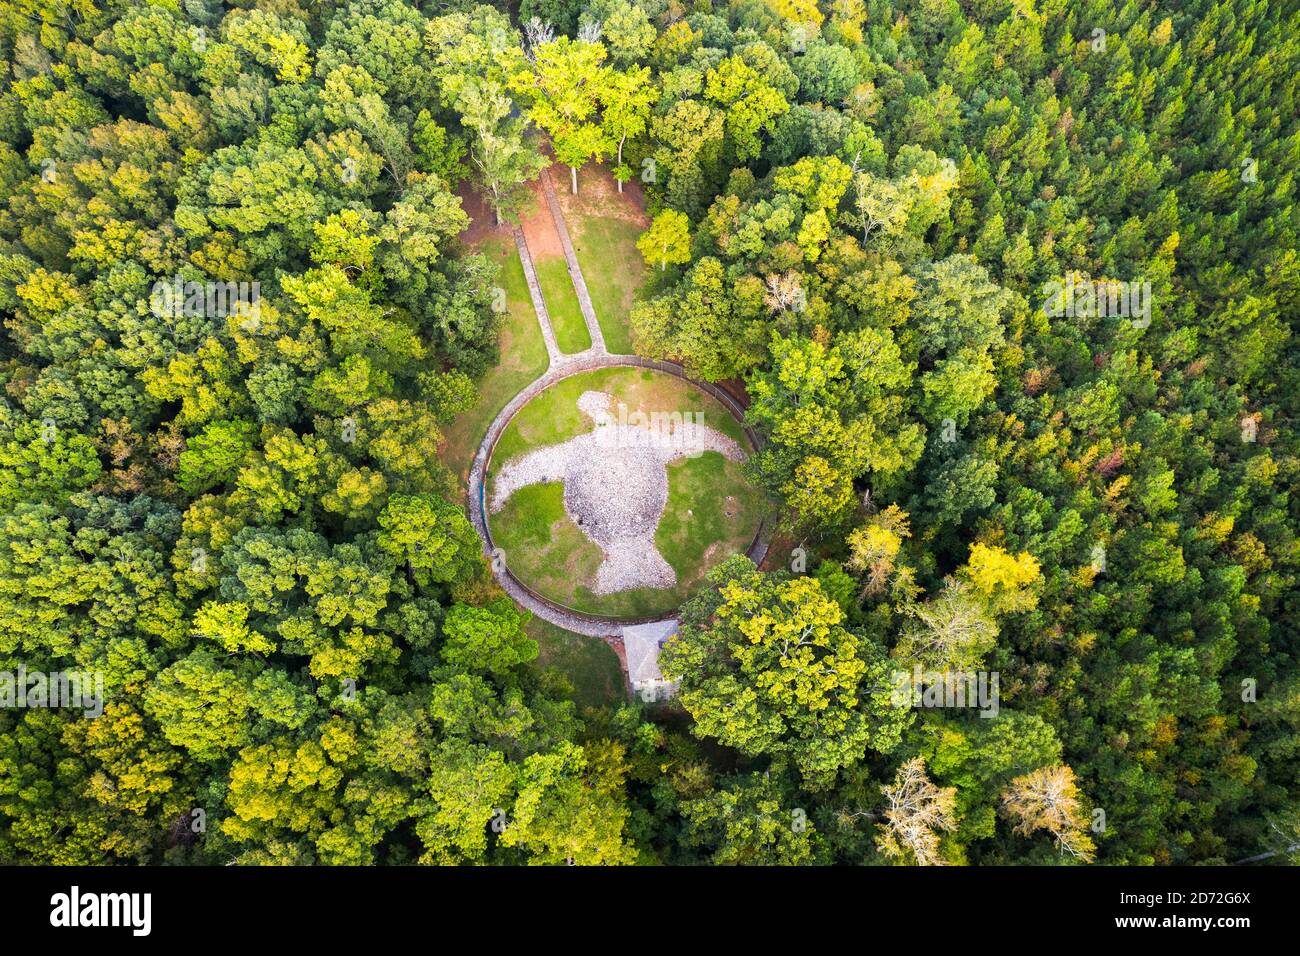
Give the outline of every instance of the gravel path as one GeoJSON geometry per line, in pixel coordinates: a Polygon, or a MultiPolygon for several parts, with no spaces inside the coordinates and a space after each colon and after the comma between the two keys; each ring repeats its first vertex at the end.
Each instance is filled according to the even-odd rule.
{"type": "MultiPolygon", "coordinates": [[[[511,399],[490,424],[471,463],[468,489],[470,517],[484,544],[485,553],[492,558],[494,547],[484,516],[485,472],[493,448],[513,416],[535,396],[562,379],[592,369],[622,366],[652,368],[683,379],[713,396],[739,420],[744,411],[732,396],[716,386],[688,378],[679,365],[632,355],[612,355],[608,353],[549,175],[541,177],[593,344],[592,348],[578,354],[564,355],[558,348],[548,312],[540,290],[523,230],[517,226],[512,230],[550,361],[548,369],[511,399]]],[[[646,623],[610,620],[565,609],[531,591],[510,573],[503,560],[492,560],[494,575],[504,591],[518,604],[542,619],[574,633],[614,640],[616,646],[623,646],[625,629],[640,634],[646,623]]],[[[747,554],[756,564],[762,562],[770,543],[764,526],[747,554]]],[[[636,558],[622,554],[612,559],[616,566],[627,566],[636,558]]],[[[651,619],[667,626],[676,622],[675,613],[651,619]]],[[[759,447],[758,435],[746,427],[751,446],[759,447]]],[[[648,651],[656,660],[643,665],[657,667],[657,645],[648,651]]],[[[651,575],[654,571],[646,567],[636,573],[651,575]]],[[[626,655],[619,655],[627,674],[626,655]]],[[[644,550],[641,544],[627,546],[644,550]]]]}
{"type": "Polygon", "coordinates": [[[579,304],[593,344],[592,350],[599,353],[607,353],[607,349],[579,263],[567,229],[567,225],[548,169],[543,171],[540,177],[553,220],[566,258],[569,273],[578,298],[579,304]]]}

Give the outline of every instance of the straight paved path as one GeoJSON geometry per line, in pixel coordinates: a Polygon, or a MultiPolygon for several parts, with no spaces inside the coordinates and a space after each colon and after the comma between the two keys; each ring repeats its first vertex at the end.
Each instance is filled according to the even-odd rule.
{"type": "Polygon", "coordinates": [[[592,341],[591,351],[601,354],[608,354],[601,329],[573,246],[571,242],[566,223],[554,189],[549,169],[542,171],[541,178],[543,187],[555,226],[558,232],[572,282],[576,292],[582,314],[592,341]]]}
{"type": "MultiPolygon", "coordinates": [[[[511,399],[490,424],[477,449],[470,470],[468,493],[471,521],[480,536],[498,582],[514,601],[540,618],[569,631],[588,636],[624,640],[625,628],[631,627],[646,631],[645,622],[635,624],[576,614],[533,593],[510,573],[503,553],[494,551],[484,506],[487,466],[494,446],[513,416],[539,393],[568,376],[592,369],[620,366],[655,368],[686,380],[714,396],[740,420],[744,412],[734,398],[716,386],[688,379],[679,365],[630,355],[611,355],[607,349],[548,170],[541,177],[551,215],[561,243],[576,294],[593,343],[590,349],[569,356],[560,351],[522,227],[515,225],[512,231],[530,294],[549,357],[548,369],[511,399]]],[[[761,563],[770,544],[766,527],[761,528],[748,554],[756,564],[761,563]]],[[[641,652],[646,659],[639,659],[638,672],[657,674],[658,647],[656,642],[641,652]]],[[[657,619],[667,633],[676,627],[676,614],[668,614],[657,619]]],[[[745,429],[753,448],[759,447],[759,437],[750,428],[745,429]]]]}

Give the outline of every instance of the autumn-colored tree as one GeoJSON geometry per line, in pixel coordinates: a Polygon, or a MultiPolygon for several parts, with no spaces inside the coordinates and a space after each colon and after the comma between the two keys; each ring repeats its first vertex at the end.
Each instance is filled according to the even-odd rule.
{"type": "Polygon", "coordinates": [[[955,829],[955,789],[938,787],[928,778],[923,757],[915,757],[904,763],[897,772],[892,784],[880,787],[885,799],[882,822],[877,824],[877,846],[886,857],[899,862],[918,865],[941,865],[945,862],[941,849],[942,835],[955,829]]]}
{"type": "Polygon", "coordinates": [[[1039,564],[1027,551],[1014,556],[1002,548],[977,542],[972,546],[966,566],[961,571],[962,576],[971,583],[975,590],[985,596],[993,610],[999,613],[1032,609],[1036,604],[1036,596],[1028,589],[1041,579],[1039,564]]]}
{"type": "Polygon", "coordinates": [[[1060,764],[1044,767],[1013,779],[1002,795],[1002,807],[1015,823],[1015,832],[1027,836],[1044,829],[1054,837],[1060,850],[1088,863],[1095,857],[1095,845],[1087,833],[1087,819],[1073,771],[1068,765],[1060,764]]]}
{"type": "Polygon", "coordinates": [[[850,533],[847,538],[851,554],[848,567],[867,577],[862,589],[864,594],[878,594],[883,591],[895,567],[895,561],[904,539],[910,536],[908,515],[895,504],[874,515],[868,523],[850,533]]]}

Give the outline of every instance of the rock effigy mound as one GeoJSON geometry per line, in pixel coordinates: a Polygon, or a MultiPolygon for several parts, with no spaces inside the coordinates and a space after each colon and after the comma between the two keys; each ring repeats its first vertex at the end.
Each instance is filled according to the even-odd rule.
{"type": "Polygon", "coordinates": [[[576,405],[595,423],[592,430],[561,443],[531,451],[507,462],[496,476],[489,507],[496,514],[517,490],[535,484],[559,481],[564,485],[563,503],[567,514],[604,555],[592,588],[594,594],[607,594],[640,588],[672,588],[677,582],[676,573],[656,548],[655,534],[668,501],[667,464],[677,459],[715,450],[734,462],[744,460],[746,454],[734,440],[702,423],[702,413],[630,413],[607,393],[590,390],[581,394],[576,405]]]}

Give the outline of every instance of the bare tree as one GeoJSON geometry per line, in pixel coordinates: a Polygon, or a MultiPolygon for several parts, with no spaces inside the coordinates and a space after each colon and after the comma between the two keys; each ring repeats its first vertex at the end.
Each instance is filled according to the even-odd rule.
{"type": "Polygon", "coordinates": [[[802,312],[807,304],[800,275],[792,270],[782,275],[768,275],[766,281],[765,303],[772,312],[802,312]]]}
{"type": "Polygon", "coordinates": [[[892,785],[881,787],[886,800],[883,823],[878,824],[877,846],[885,855],[896,859],[912,861],[919,865],[944,865],[939,852],[940,833],[955,830],[955,788],[940,788],[933,784],[926,774],[924,760],[919,755],[901,766],[892,785]]]}
{"type": "Polygon", "coordinates": [[[1094,843],[1086,833],[1085,817],[1073,771],[1069,766],[1062,764],[1044,767],[1012,780],[1002,797],[1002,804],[1008,815],[1017,821],[1015,832],[1027,836],[1043,828],[1053,835],[1061,849],[1082,860],[1091,861],[1094,856],[1094,843]]]}
{"type": "Polygon", "coordinates": [[[534,16],[523,25],[524,41],[524,50],[530,62],[535,60],[536,49],[553,41],[555,36],[553,27],[534,16]]]}

